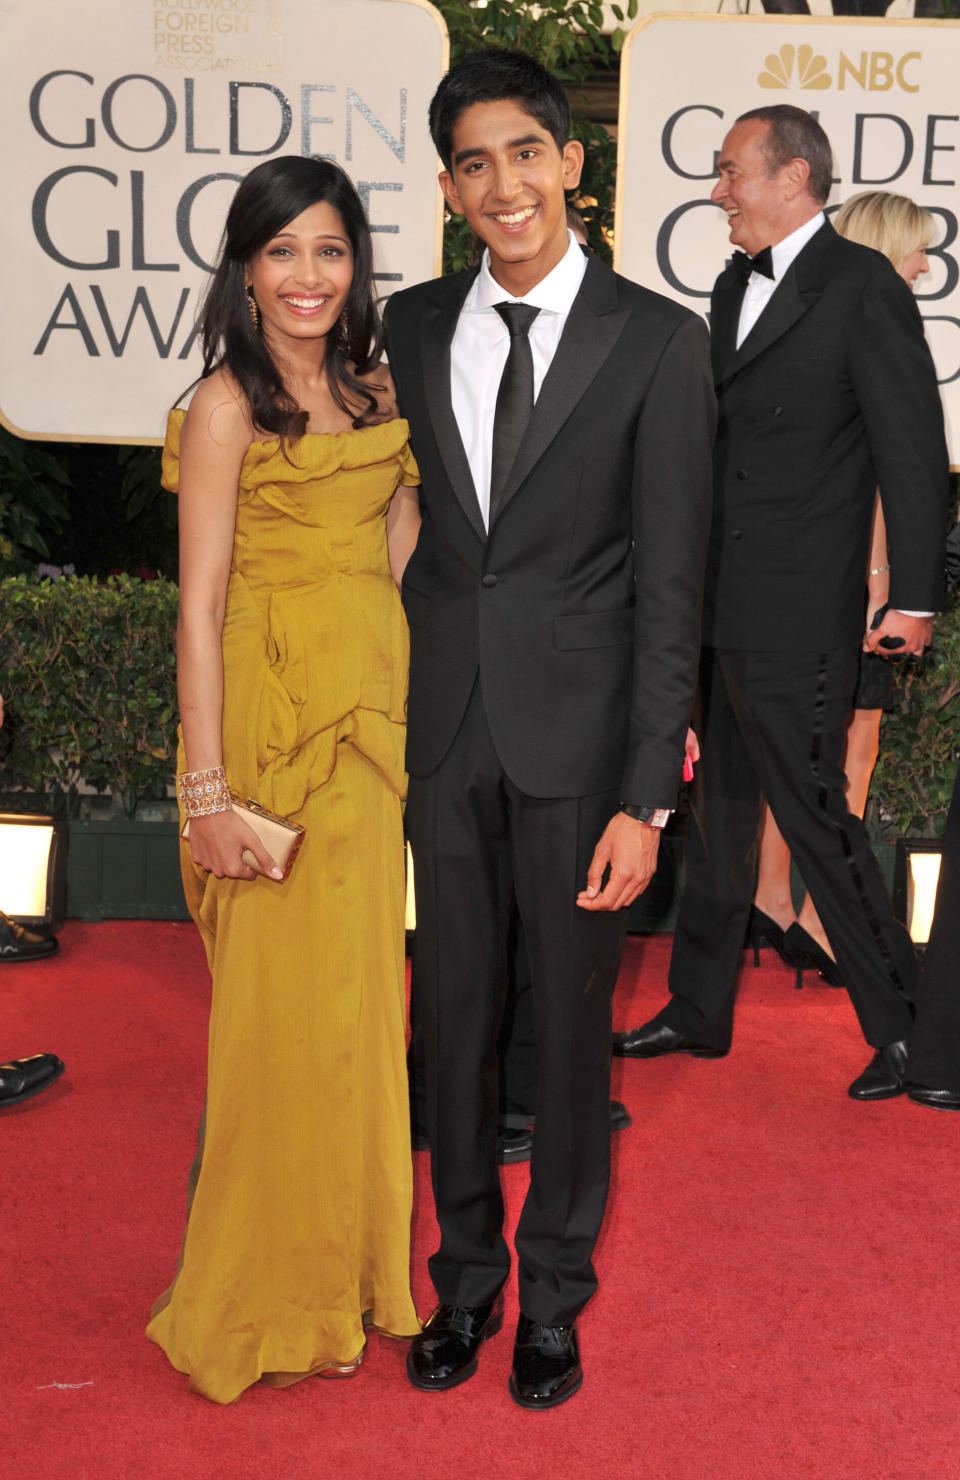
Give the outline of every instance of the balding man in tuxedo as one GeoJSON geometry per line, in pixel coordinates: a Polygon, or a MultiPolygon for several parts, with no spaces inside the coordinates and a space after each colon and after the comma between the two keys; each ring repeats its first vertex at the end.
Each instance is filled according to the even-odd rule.
{"type": "Polygon", "coordinates": [[[911,941],[895,918],[861,821],[846,808],[841,744],[855,686],[863,622],[863,572],[875,492],[879,485],[890,545],[890,607],[863,646],[893,659],[921,656],[930,639],[933,613],[942,603],[948,464],[935,373],[911,291],[881,254],[837,236],[822,212],[833,179],[830,144],[818,122],[801,109],[782,104],[742,114],[723,142],[712,199],[728,213],[731,241],[742,249],[716,282],[712,302],[712,356],[720,413],[714,469],[715,508],[708,560],[702,676],[703,760],[692,802],[696,824],[687,833],[687,874],[670,967],[671,1001],[648,1024],[615,1037],[614,1052],[637,1058],[679,1051],[715,1058],[729,1051],[740,957],[755,880],[756,841],[764,793],[816,906],[874,1058],[848,1088],[856,1099],[880,1099],[903,1093],[917,969],[911,941]]]}

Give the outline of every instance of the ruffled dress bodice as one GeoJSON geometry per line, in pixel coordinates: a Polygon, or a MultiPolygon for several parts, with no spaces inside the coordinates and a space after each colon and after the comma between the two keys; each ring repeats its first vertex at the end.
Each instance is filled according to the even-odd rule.
{"type": "MultiPolygon", "coordinates": [[[[240,475],[236,527],[222,639],[224,666],[223,747],[228,778],[233,786],[283,815],[298,813],[307,795],[326,782],[335,764],[337,726],[347,715],[356,714],[355,744],[403,793],[403,740],[409,648],[401,603],[388,563],[384,517],[397,486],[420,482],[409,446],[407,421],[395,419],[377,425],[333,434],[305,434],[285,454],[277,438],[253,441],[244,458],[240,475]]],[[[180,437],[185,411],[171,412],[163,455],[163,486],[178,492],[180,437]]]]}

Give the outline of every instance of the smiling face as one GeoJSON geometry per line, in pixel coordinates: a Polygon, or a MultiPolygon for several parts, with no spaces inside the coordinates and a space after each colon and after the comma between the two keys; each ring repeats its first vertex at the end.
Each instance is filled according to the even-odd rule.
{"type": "Polygon", "coordinates": [[[522,296],[551,271],[568,251],[565,191],[578,185],[583,161],[582,145],[570,140],[560,150],[550,132],[513,99],[474,103],[462,113],[453,129],[450,171],[441,172],[440,183],[452,211],[464,215],[475,234],[490,248],[492,276],[514,296],[522,296]]]}
{"type": "Polygon", "coordinates": [[[929,266],[927,258],[927,243],[914,249],[903,261],[899,269],[900,275],[912,289],[918,277],[929,272],[929,266]]]}
{"type": "Polygon", "coordinates": [[[734,126],[724,140],[717,166],[719,179],[711,194],[711,200],[727,212],[731,242],[752,256],[768,245],[774,245],[792,232],[799,223],[795,219],[795,205],[799,192],[805,185],[805,179],[798,182],[796,166],[804,161],[793,160],[771,175],[762,145],[770,124],[760,120],[747,120],[734,126]]]}
{"type": "Polygon", "coordinates": [[[261,329],[268,343],[280,349],[285,341],[303,341],[323,337],[334,327],[345,303],[353,275],[353,257],[347,232],[339,212],[327,202],[316,202],[291,221],[256,253],[245,268],[245,285],[251,287],[260,311],[261,329]]]}

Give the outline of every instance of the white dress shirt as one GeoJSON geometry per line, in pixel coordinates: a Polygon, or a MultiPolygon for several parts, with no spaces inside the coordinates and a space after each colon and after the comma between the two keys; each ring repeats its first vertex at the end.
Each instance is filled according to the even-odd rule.
{"type": "Polygon", "coordinates": [[[587,259],[570,232],[567,252],[550,273],[522,298],[513,298],[495,280],[489,268],[489,251],[484,251],[481,268],[465,299],[451,345],[451,393],[452,407],[465,448],[485,527],[489,528],[489,513],[493,425],[498,389],[509,351],[509,332],[493,305],[504,302],[523,303],[541,309],[529,330],[534,375],[534,397],[536,401],[586,269],[587,259]]]}
{"type": "Polygon", "coordinates": [[[825,222],[825,214],[820,211],[795,231],[771,248],[774,277],[770,278],[756,271],[750,274],[741,306],[736,344],[738,349],[759,318],[789,267],[802,249],[825,222]]]}

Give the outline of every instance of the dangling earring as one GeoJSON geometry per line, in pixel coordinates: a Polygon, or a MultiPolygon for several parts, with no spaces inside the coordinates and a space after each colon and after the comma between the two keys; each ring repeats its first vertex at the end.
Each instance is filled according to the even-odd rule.
{"type": "Polygon", "coordinates": [[[338,347],[345,355],[349,349],[350,340],[349,325],[347,310],[344,309],[338,319],[338,347]]]}
{"type": "Polygon", "coordinates": [[[259,309],[253,293],[252,285],[247,285],[246,290],[247,301],[254,332],[258,331],[260,314],[259,309]]]}

